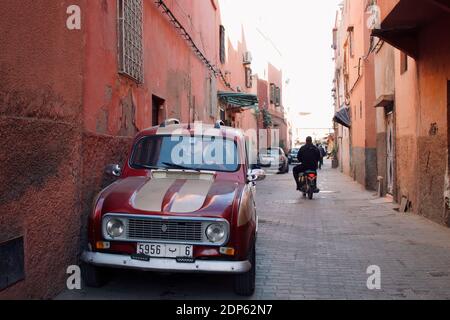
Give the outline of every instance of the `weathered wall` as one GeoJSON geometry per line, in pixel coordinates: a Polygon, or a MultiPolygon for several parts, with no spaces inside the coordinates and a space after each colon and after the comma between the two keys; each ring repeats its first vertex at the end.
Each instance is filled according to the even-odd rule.
{"type": "Polygon", "coordinates": [[[396,173],[397,183],[396,187],[397,201],[401,202],[401,197],[407,197],[412,203],[414,209],[417,203],[416,194],[417,160],[417,129],[419,102],[419,89],[417,85],[417,67],[414,59],[408,58],[408,70],[402,74],[400,72],[400,52],[395,49],[395,99],[396,121],[396,173]]]}
{"type": "Polygon", "coordinates": [[[365,160],[366,158],[365,167],[366,177],[365,181],[365,185],[367,189],[372,190],[376,190],[378,186],[377,177],[377,149],[375,148],[366,148],[365,151],[365,160]]]}
{"type": "Polygon", "coordinates": [[[377,186],[377,178],[376,174],[377,170],[377,152],[376,148],[372,148],[352,147],[352,164],[353,176],[356,181],[364,186],[368,189],[375,190],[377,186]]]}
{"type": "Polygon", "coordinates": [[[365,165],[366,156],[365,158],[365,148],[359,147],[352,147],[352,169],[351,167],[352,172],[352,176],[355,180],[356,181],[364,186],[365,186],[366,182],[365,165]]]}
{"type": "Polygon", "coordinates": [[[444,200],[445,187],[445,175],[448,163],[447,158],[448,154],[447,145],[447,102],[447,82],[450,77],[450,44],[448,40],[450,27],[450,21],[446,15],[422,30],[419,36],[420,54],[418,61],[418,69],[420,92],[420,103],[418,136],[418,186],[427,186],[418,193],[417,213],[442,224],[450,224],[445,212],[444,200]]]}
{"type": "MultiPolygon", "coordinates": [[[[40,1],[25,0],[21,1],[4,1],[0,7],[0,42],[2,46],[0,53],[0,137],[1,180],[0,187],[0,242],[24,236],[25,280],[0,292],[0,298],[51,298],[65,283],[66,269],[68,265],[76,263],[76,254],[78,250],[79,225],[79,190],[81,171],[80,151],[81,147],[82,81],[83,60],[82,35],[80,31],[69,31],[66,27],[66,8],[74,2],[62,0],[44,0],[40,1]]],[[[79,5],[84,9],[84,1],[78,1],[79,5]]]]}
{"type": "Polygon", "coordinates": [[[412,58],[408,58],[408,69],[404,74],[400,74],[400,52],[396,51],[396,125],[397,189],[398,201],[403,196],[407,197],[412,203],[412,209],[417,213],[439,223],[449,225],[449,219],[445,209],[446,179],[445,175],[448,170],[448,160],[447,114],[447,82],[450,77],[450,46],[447,40],[450,27],[450,21],[444,17],[421,30],[417,40],[419,47],[419,57],[415,62],[412,58]]]}

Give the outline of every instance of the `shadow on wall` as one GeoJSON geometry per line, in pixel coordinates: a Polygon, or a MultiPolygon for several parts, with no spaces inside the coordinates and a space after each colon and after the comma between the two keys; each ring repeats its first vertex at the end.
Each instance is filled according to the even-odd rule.
{"type": "Polygon", "coordinates": [[[109,164],[119,164],[123,167],[131,148],[134,137],[122,137],[104,136],[88,133],[83,134],[83,177],[81,209],[81,249],[85,247],[87,243],[87,224],[89,215],[93,209],[93,201],[100,191],[115,181],[105,174],[105,167],[109,164]]]}

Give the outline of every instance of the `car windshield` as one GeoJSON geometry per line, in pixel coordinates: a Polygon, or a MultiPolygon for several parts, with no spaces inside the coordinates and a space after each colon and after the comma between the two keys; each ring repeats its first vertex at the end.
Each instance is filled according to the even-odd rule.
{"type": "Polygon", "coordinates": [[[237,146],[235,141],[220,137],[165,136],[149,136],[138,141],[134,147],[133,154],[130,163],[131,167],[138,169],[179,169],[213,171],[226,172],[234,172],[238,170],[240,165],[237,146]]]}
{"type": "Polygon", "coordinates": [[[292,149],[291,152],[291,154],[297,154],[299,151],[299,149],[292,149]]]}

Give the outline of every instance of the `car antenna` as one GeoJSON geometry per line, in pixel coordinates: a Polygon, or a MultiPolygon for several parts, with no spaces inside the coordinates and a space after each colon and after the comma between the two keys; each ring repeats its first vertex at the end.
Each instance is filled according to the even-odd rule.
{"type": "MultiPolygon", "coordinates": [[[[192,103],[193,102],[189,103],[189,107],[188,122],[188,130],[191,130],[191,115],[192,107],[192,103]]],[[[194,99],[194,103],[195,105],[195,101],[194,99]]],[[[195,97],[194,98],[195,100],[195,97]]]]}

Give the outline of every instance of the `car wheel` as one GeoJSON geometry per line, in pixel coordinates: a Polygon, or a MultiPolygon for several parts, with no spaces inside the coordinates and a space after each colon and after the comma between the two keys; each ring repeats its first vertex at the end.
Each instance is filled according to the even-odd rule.
{"type": "Polygon", "coordinates": [[[235,276],[234,281],[234,290],[237,295],[244,296],[248,297],[253,295],[255,291],[256,271],[256,248],[255,250],[256,245],[254,244],[250,255],[249,260],[252,265],[250,270],[246,273],[235,276]]]}
{"type": "Polygon", "coordinates": [[[83,263],[81,267],[82,278],[85,284],[89,287],[98,288],[104,286],[107,282],[107,280],[106,271],[102,268],[97,267],[89,264],[83,263]]]}

